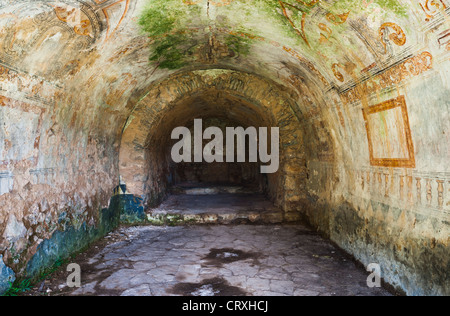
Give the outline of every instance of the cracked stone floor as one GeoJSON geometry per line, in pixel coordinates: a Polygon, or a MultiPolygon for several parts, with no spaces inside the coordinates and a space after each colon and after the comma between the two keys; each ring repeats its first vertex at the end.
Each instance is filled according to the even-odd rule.
{"type": "Polygon", "coordinates": [[[41,291],[47,295],[111,295],[134,296],[168,296],[172,295],[197,296],[320,296],[340,295],[385,296],[392,294],[382,288],[370,288],[365,284],[369,273],[357,265],[343,252],[311,230],[301,225],[273,225],[261,226],[251,225],[221,226],[196,226],[158,227],[146,226],[119,228],[85,253],[79,255],[74,261],[81,266],[81,287],[71,289],[66,284],[68,272],[63,271],[37,286],[36,291],[41,291]]]}

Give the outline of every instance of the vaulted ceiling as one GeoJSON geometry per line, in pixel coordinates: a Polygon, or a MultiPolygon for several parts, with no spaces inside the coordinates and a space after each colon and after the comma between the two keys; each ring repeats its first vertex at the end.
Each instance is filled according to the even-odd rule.
{"type": "Polygon", "coordinates": [[[360,111],[356,123],[346,105],[357,101],[368,108],[370,98],[393,89],[402,81],[427,72],[444,59],[435,57],[450,50],[448,26],[449,4],[442,0],[407,1],[403,0],[253,0],[114,0],[56,1],[0,0],[0,73],[3,98],[18,100],[45,107],[46,117],[44,123],[50,130],[69,129],[74,139],[78,133],[88,137],[112,139],[117,143],[140,101],[151,91],[158,91],[158,84],[199,70],[218,69],[234,71],[268,80],[291,96],[289,107],[310,136],[312,149],[317,141],[324,150],[317,155],[334,156],[333,148],[362,157],[367,161],[367,153],[351,147],[356,143],[340,129],[349,121],[358,143],[364,140],[364,127],[358,123],[362,116],[360,111]]]}
{"type": "MultiPolygon", "coordinates": [[[[318,106],[325,102],[321,93],[332,90],[342,93],[384,69],[403,61],[428,44],[419,29],[432,29],[439,13],[447,8],[444,1],[362,0],[293,0],[279,1],[257,0],[119,0],[57,1],[1,0],[0,5],[0,61],[10,73],[10,77],[17,76],[23,87],[22,93],[29,87],[31,95],[61,104],[76,108],[77,114],[64,105],[59,110],[68,124],[96,125],[100,120],[111,124],[102,124],[102,129],[120,130],[136,102],[144,96],[149,86],[173,73],[212,68],[233,69],[265,77],[298,92],[305,102],[318,106]]],[[[1,89],[12,93],[5,82],[1,89]]],[[[310,108],[299,109],[305,116],[310,108]]],[[[427,56],[423,56],[422,63],[428,63],[427,56]]],[[[441,42],[436,41],[430,44],[440,46],[441,42]]]]}

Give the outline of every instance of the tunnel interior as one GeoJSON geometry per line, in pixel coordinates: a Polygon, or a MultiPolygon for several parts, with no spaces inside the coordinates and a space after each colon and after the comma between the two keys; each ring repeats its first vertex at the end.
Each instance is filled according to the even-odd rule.
{"type": "MultiPolygon", "coordinates": [[[[267,154],[271,154],[272,128],[278,127],[280,142],[285,144],[283,148],[295,147],[299,148],[303,147],[298,119],[291,113],[282,117],[279,113],[275,114],[272,109],[253,96],[236,88],[232,88],[229,83],[222,83],[225,87],[207,87],[195,88],[170,101],[166,100],[167,105],[150,126],[145,120],[134,120],[127,122],[122,140],[120,156],[121,180],[128,185],[126,191],[140,194],[145,209],[157,206],[175,189],[219,187],[240,187],[242,192],[261,194],[280,207],[285,193],[282,183],[286,177],[282,165],[297,163],[293,161],[304,154],[300,150],[296,156],[287,156],[287,151],[278,149],[279,155],[264,164],[258,159],[261,137],[260,128],[264,128],[267,132],[265,139],[267,143],[267,154]],[[180,135],[172,136],[172,132],[179,127],[189,128],[191,153],[189,161],[174,162],[172,150],[176,144],[180,142],[180,135]],[[197,134],[201,141],[200,145],[202,155],[209,143],[217,137],[222,136],[218,146],[213,148],[221,153],[220,158],[214,155],[214,161],[206,161],[204,156],[197,163],[194,158],[195,146],[195,138],[197,134]],[[227,128],[241,128],[245,135],[243,139],[244,156],[239,157],[239,138],[233,134],[231,138],[227,133],[227,128]],[[221,135],[202,136],[211,127],[220,128],[221,135]],[[278,167],[272,172],[263,174],[261,167],[273,163],[278,167]],[[231,161],[226,151],[231,141],[233,143],[231,161]],[[195,120],[201,120],[199,130],[196,131],[194,126],[195,120]],[[250,146],[250,136],[255,140],[254,147],[250,146]],[[136,128],[141,131],[138,139],[135,132],[136,128]],[[285,125],[279,130],[280,119],[285,125]],[[288,135],[294,128],[298,131],[294,134],[288,135]],[[250,151],[257,157],[250,159],[250,151]],[[136,147],[137,141],[143,145],[136,147]],[[254,133],[249,132],[250,127],[254,133]]],[[[237,79],[240,73],[232,71],[222,71],[220,75],[212,80],[210,71],[206,70],[198,75],[198,80],[204,84],[211,80],[220,81],[237,79]]],[[[135,109],[137,118],[145,110],[149,101],[143,99],[135,109]]],[[[281,89],[274,83],[269,83],[274,85],[274,89],[281,89]]],[[[288,110],[288,105],[279,105],[288,110]]],[[[176,152],[183,153],[184,148],[176,152]]]]}
{"type": "MultiPolygon", "coordinates": [[[[159,158],[163,165],[168,165],[170,179],[169,184],[196,187],[212,185],[253,187],[258,191],[264,190],[264,180],[260,173],[260,166],[258,162],[249,162],[249,140],[247,135],[246,144],[245,162],[237,162],[237,153],[235,153],[234,162],[227,162],[226,155],[226,127],[235,128],[242,127],[246,130],[249,126],[257,128],[271,126],[271,118],[267,117],[267,113],[260,113],[257,107],[252,105],[247,101],[231,96],[223,96],[219,91],[200,93],[180,101],[163,118],[160,125],[155,127],[155,132],[151,132],[149,143],[155,144],[155,148],[159,148],[162,152],[149,154],[159,158]],[[195,119],[202,121],[201,136],[202,140],[201,147],[202,151],[213,138],[204,139],[203,132],[210,127],[219,127],[222,132],[222,148],[217,148],[222,155],[221,161],[207,162],[203,159],[199,162],[194,162],[194,139],[195,135],[194,124],[195,119]],[[171,131],[180,126],[189,128],[191,137],[191,162],[174,163],[171,157],[171,151],[173,147],[180,140],[171,138],[171,131]]],[[[237,138],[234,143],[237,148],[237,138]]]]}
{"type": "MultiPolygon", "coordinates": [[[[174,164],[171,169],[174,176],[174,180],[173,184],[177,185],[196,186],[219,185],[242,186],[248,186],[259,187],[263,184],[260,178],[259,168],[259,164],[254,162],[249,162],[249,148],[247,145],[246,158],[246,162],[237,162],[237,156],[233,162],[226,162],[226,151],[217,151],[222,154],[222,162],[218,161],[210,163],[206,162],[194,162],[193,157],[191,162],[182,162],[178,164],[174,164]]],[[[235,128],[242,127],[245,129],[253,125],[245,126],[236,120],[232,120],[224,116],[202,116],[195,119],[201,119],[205,129],[212,127],[219,127],[225,136],[227,127],[235,128]]],[[[190,130],[193,138],[195,133],[193,123],[180,126],[187,126],[190,130]]],[[[202,149],[209,143],[207,139],[202,142],[202,149]]],[[[212,150],[212,154],[216,154],[216,150],[212,150]]],[[[171,147],[175,145],[174,142],[171,147]]],[[[193,144],[193,140],[190,142],[193,144]]]]}
{"type": "Polygon", "coordinates": [[[24,278],[35,278],[53,264],[106,235],[121,224],[150,224],[148,211],[167,202],[179,188],[241,187],[276,206],[283,223],[305,222],[365,265],[379,263],[386,282],[409,295],[449,295],[450,191],[449,153],[450,47],[450,0],[282,0],[106,0],[64,1],[0,1],[0,294],[8,289],[10,282],[24,278]],[[195,119],[202,119],[203,128],[250,127],[279,128],[279,168],[275,173],[261,174],[262,163],[174,163],[171,150],[177,142],[170,135],[179,126],[194,130],[195,119]]]}

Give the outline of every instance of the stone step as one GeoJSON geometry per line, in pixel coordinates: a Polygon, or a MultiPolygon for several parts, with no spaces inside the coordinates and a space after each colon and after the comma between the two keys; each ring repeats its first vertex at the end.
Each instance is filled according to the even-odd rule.
{"type": "Polygon", "coordinates": [[[172,195],[157,208],[151,209],[146,213],[147,219],[150,224],[157,225],[166,225],[171,226],[191,224],[246,224],[252,223],[263,224],[275,224],[283,222],[283,213],[261,194],[235,194],[237,193],[228,194],[224,193],[216,195],[172,195]]]}
{"type": "Polygon", "coordinates": [[[206,195],[229,194],[249,194],[262,193],[258,190],[253,187],[235,186],[226,186],[222,185],[210,186],[193,187],[187,186],[180,185],[172,187],[171,192],[172,194],[181,195],[206,195]]]}

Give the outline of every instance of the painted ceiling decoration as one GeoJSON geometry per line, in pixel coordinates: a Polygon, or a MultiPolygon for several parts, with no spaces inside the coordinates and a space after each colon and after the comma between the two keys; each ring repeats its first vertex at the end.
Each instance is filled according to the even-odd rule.
{"type": "MultiPolygon", "coordinates": [[[[351,82],[359,81],[366,74],[374,73],[410,56],[426,44],[415,30],[419,28],[436,28],[448,8],[445,0],[402,1],[398,0],[365,0],[361,1],[345,0],[291,0],[281,1],[258,0],[196,1],[184,0],[144,1],[118,0],[66,1],[22,1],[2,1],[0,5],[0,21],[5,38],[2,47],[2,60],[14,67],[14,57],[42,62],[24,54],[36,56],[46,46],[55,45],[52,55],[46,54],[46,61],[57,66],[32,69],[36,74],[63,69],[69,72],[75,67],[77,60],[66,60],[64,52],[72,50],[82,54],[95,47],[99,52],[111,42],[120,45],[124,28],[131,23],[137,28],[132,36],[148,35],[150,65],[161,69],[176,70],[190,64],[220,64],[232,66],[242,60],[254,63],[270,64],[274,58],[283,54],[299,63],[326,85],[330,84],[342,87],[351,82]],[[35,48],[29,50],[23,47],[35,48]]],[[[443,46],[448,39],[443,37],[434,43],[443,46]]]]}
{"type": "MultiPolygon", "coordinates": [[[[45,84],[55,90],[75,92],[54,94],[51,102],[77,103],[80,109],[96,108],[91,124],[106,113],[110,120],[124,124],[134,104],[145,95],[151,85],[175,73],[203,69],[232,69],[259,75],[274,81],[299,94],[304,102],[295,109],[300,116],[321,112],[316,109],[326,103],[322,91],[335,91],[339,97],[331,102],[347,103],[362,99],[361,95],[372,94],[389,89],[407,79],[429,71],[437,61],[434,56],[450,49],[450,34],[448,30],[448,14],[450,7],[448,0],[420,0],[416,1],[394,0],[252,0],[152,0],[26,1],[1,0],[0,5],[0,65],[24,87],[16,92],[25,98],[42,97],[37,91],[45,84]],[[90,93],[77,94],[80,87],[89,87],[90,93]],[[29,84],[30,80],[40,82],[38,87],[29,84]]],[[[5,83],[1,90],[13,94],[14,90],[5,83]]],[[[72,117],[68,121],[80,121],[72,117]]]]}
{"type": "MultiPolygon", "coordinates": [[[[6,97],[27,100],[39,99],[50,105],[67,124],[92,127],[99,134],[117,134],[126,123],[136,104],[155,85],[174,74],[207,69],[228,69],[261,76],[285,87],[296,95],[299,101],[291,107],[300,120],[316,118],[317,135],[322,133],[324,111],[336,110],[340,124],[344,125],[342,107],[360,101],[367,107],[378,94],[387,92],[409,80],[430,72],[444,57],[450,50],[449,14],[450,6],[447,0],[419,0],[415,1],[395,0],[252,0],[100,0],[78,1],[22,0],[16,1],[0,0],[0,63],[2,75],[8,77],[0,86],[6,97]],[[57,107],[59,103],[76,105],[76,112],[65,106],[57,107]],[[92,113],[87,118],[76,113],[92,113]],[[109,123],[102,124],[100,118],[109,123]]],[[[330,134],[326,132],[320,137],[330,143],[330,134]]]]}

